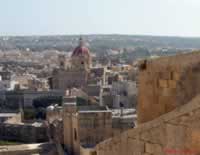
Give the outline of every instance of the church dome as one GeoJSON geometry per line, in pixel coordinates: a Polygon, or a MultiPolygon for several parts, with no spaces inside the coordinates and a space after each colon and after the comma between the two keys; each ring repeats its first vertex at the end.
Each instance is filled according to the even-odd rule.
{"type": "Polygon", "coordinates": [[[84,45],[83,40],[84,39],[80,38],[78,47],[76,47],[72,54],[72,57],[77,56],[90,56],[90,52],[88,48],[85,46],[84,45]]]}

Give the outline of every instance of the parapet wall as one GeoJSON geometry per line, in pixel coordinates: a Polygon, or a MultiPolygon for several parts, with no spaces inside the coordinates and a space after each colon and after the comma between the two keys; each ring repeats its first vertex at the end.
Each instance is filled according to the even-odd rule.
{"type": "Polygon", "coordinates": [[[200,95],[196,96],[191,102],[178,108],[173,111],[158,118],[150,122],[142,124],[138,128],[132,129],[117,136],[111,139],[105,141],[96,146],[96,153],[94,154],[101,155],[158,155],[181,154],[187,154],[185,153],[196,155],[200,154],[200,95]]]}
{"type": "Polygon", "coordinates": [[[137,111],[138,113],[138,123],[144,123],[152,120],[160,116],[173,110],[178,107],[187,103],[195,96],[200,93],[200,52],[192,52],[194,53],[184,54],[168,57],[162,57],[162,58],[146,60],[140,64],[139,82],[138,105],[137,111]]]}

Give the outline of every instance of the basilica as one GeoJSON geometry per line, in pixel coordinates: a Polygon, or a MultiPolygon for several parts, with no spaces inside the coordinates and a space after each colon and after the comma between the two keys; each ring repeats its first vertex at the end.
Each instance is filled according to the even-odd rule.
{"type": "Polygon", "coordinates": [[[78,46],[76,47],[72,53],[68,64],[66,61],[65,55],[60,55],[59,58],[59,68],[55,69],[54,70],[50,79],[50,85],[51,89],[67,90],[73,88],[84,88],[88,86],[91,82],[94,84],[100,83],[106,80],[102,80],[104,79],[104,68],[98,68],[92,67],[92,59],[90,51],[86,46],[82,38],[81,39],[80,37],[78,46]]]}

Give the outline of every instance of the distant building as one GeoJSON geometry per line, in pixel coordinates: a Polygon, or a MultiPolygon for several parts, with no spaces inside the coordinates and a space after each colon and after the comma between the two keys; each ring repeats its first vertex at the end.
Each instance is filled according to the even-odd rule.
{"type": "Polygon", "coordinates": [[[20,89],[36,90],[42,90],[40,91],[48,90],[48,82],[46,81],[49,81],[43,78],[37,78],[37,76],[33,74],[22,74],[24,75],[16,76],[15,75],[15,80],[17,83],[20,89]]]}
{"type": "Polygon", "coordinates": [[[37,99],[45,97],[62,97],[66,94],[65,93],[64,91],[53,90],[49,91],[42,91],[24,90],[16,90],[12,91],[9,91],[5,92],[5,96],[6,104],[7,108],[11,109],[15,109],[15,110],[20,108],[20,106],[24,107],[22,108],[33,107],[34,100],[37,99]]]}
{"type": "Polygon", "coordinates": [[[53,71],[52,76],[49,80],[50,80],[50,88],[53,89],[57,89],[66,90],[74,87],[79,88],[83,87],[87,84],[89,72],[91,67],[91,57],[89,49],[84,45],[82,38],[80,38],[79,45],[76,47],[71,56],[71,64],[70,66],[66,66],[65,56],[59,57],[60,64],[60,68],[53,71]]]}
{"type": "Polygon", "coordinates": [[[96,104],[91,105],[85,104],[79,104],[76,99],[76,97],[70,97],[65,99],[65,102],[62,107],[51,106],[47,108],[47,120],[52,127],[51,132],[53,139],[58,143],[63,144],[68,154],[73,154],[80,155],[83,147],[89,149],[95,147],[99,143],[104,140],[110,138],[123,132],[134,127],[135,126],[134,121],[136,117],[134,109],[128,109],[123,111],[123,116],[119,113],[118,109],[116,110],[110,110],[104,106],[100,106],[96,104]]]}
{"type": "Polygon", "coordinates": [[[17,82],[13,80],[12,75],[10,72],[5,71],[1,71],[0,74],[0,90],[13,90],[14,89],[16,84],[17,84],[17,82]]]}
{"type": "Polygon", "coordinates": [[[19,113],[0,113],[0,124],[3,123],[20,123],[21,121],[21,114],[19,113]]]}
{"type": "Polygon", "coordinates": [[[64,144],[70,154],[80,154],[80,146],[86,147],[87,148],[91,148],[103,140],[104,140],[112,136],[112,115],[111,111],[103,110],[95,109],[97,110],[91,110],[88,106],[88,111],[87,109],[83,110],[83,109],[77,112],[76,105],[74,104],[67,104],[65,105],[64,106],[64,115],[63,119],[64,127],[63,125],[64,131],[64,144]]]}
{"type": "Polygon", "coordinates": [[[136,107],[137,99],[137,91],[136,82],[130,81],[119,81],[117,82],[113,82],[112,85],[111,92],[113,99],[113,108],[121,108],[119,107],[123,106],[123,108],[131,108],[136,107]]]}

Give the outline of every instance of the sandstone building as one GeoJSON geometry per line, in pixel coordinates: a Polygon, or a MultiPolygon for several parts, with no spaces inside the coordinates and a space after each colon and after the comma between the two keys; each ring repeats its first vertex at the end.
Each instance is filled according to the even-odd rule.
{"type": "Polygon", "coordinates": [[[88,79],[89,73],[91,66],[91,57],[89,49],[84,45],[82,38],[80,38],[79,43],[80,44],[76,47],[71,56],[70,65],[67,66],[66,64],[66,60],[64,55],[59,57],[60,64],[60,68],[53,71],[52,76],[50,79],[51,86],[49,86],[53,89],[57,89],[66,90],[74,87],[79,88],[86,86],[88,79]]]}
{"type": "Polygon", "coordinates": [[[92,148],[93,147],[100,142],[111,137],[112,135],[112,114],[110,111],[104,110],[97,110],[99,109],[94,110],[84,109],[77,111],[78,110],[75,104],[71,103],[73,104],[65,104],[64,107],[64,114],[63,119],[64,127],[63,125],[64,131],[64,144],[66,149],[69,154],[73,154],[76,155],[80,154],[80,147],[92,148]]]}

